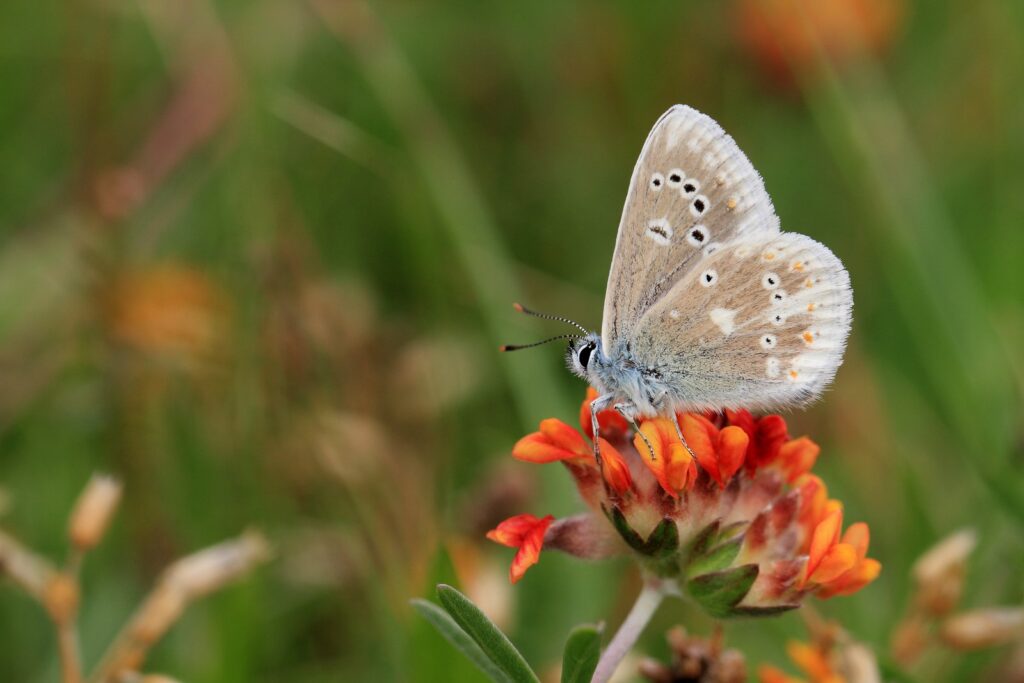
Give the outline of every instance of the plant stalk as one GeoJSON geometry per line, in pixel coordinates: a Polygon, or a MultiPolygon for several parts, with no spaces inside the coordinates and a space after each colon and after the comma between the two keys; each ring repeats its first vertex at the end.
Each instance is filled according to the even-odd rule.
{"type": "Polygon", "coordinates": [[[622,660],[634,645],[665,597],[671,593],[666,583],[656,579],[648,579],[626,618],[601,656],[590,683],[607,683],[622,660]]]}

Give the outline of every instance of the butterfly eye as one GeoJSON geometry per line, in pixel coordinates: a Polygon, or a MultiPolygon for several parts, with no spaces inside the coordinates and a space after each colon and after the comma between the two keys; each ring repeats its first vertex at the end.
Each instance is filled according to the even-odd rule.
{"type": "Polygon", "coordinates": [[[583,369],[587,369],[593,351],[595,347],[593,344],[587,344],[581,348],[578,354],[578,360],[583,369]]]}

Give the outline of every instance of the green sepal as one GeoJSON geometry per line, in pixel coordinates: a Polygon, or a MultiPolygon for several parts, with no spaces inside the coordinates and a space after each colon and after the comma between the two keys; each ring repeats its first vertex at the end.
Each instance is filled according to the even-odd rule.
{"type": "Polygon", "coordinates": [[[670,518],[664,518],[655,528],[645,540],[629,524],[622,512],[617,506],[610,509],[604,508],[604,512],[625,542],[634,550],[643,555],[659,558],[663,558],[676,554],[679,549],[679,537],[677,524],[670,518]]]}
{"type": "Polygon", "coordinates": [[[519,652],[510,641],[486,616],[483,612],[464,595],[454,588],[445,584],[439,584],[437,588],[437,594],[442,606],[462,630],[470,637],[493,664],[514,683],[539,683],[539,679],[519,652]]]}
{"type": "Polygon", "coordinates": [[[588,683],[591,679],[598,663],[601,651],[601,626],[587,625],[580,625],[571,631],[564,647],[561,677],[561,683],[588,683]]]}
{"type": "Polygon", "coordinates": [[[713,547],[698,555],[691,555],[690,561],[686,569],[687,577],[692,578],[696,576],[724,570],[731,565],[738,555],[743,545],[744,536],[740,535],[713,547]]]}
{"type": "Polygon", "coordinates": [[[799,608],[800,604],[779,604],[781,605],[761,606],[736,606],[732,608],[730,615],[740,617],[767,617],[774,616],[799,608]]]}
{"type": "Polygon", "coordinates": [[[752,563],[729,569],[700,575],[689,580],[686,584],[687,591],[711,616],[722,618],[736,615],[733,609],[747,594],[759,574],[759,566],[752,563]]]}

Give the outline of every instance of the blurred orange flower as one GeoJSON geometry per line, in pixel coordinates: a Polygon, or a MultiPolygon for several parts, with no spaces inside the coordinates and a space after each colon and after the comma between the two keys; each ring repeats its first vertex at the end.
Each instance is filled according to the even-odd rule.
{"type": "Polygon", "coordinates": [[[905,12],[904,0],[737,0],[735,7],[737,40],[754,58],[759,66],[778,82],[788,85],[794,84],[800,74],[812,69],[821,55],[825,55],[835,63],[842,64],[856,59],[866,52],[882,52],[889,46],[900,29],[905,12]]]}
{"type": "Polygon", "coordinates": [[[867,555],[869,532],[865,523],[854,524],[842,532],[842,503],[828,498],[825,483],[810,473],[820,450],[808,437],[790,438],[784,419],[776,415],[756,419],[747,411],[730,411],[723,415],[678,414],[685,446],[670,418],[642,419],[636,432],[613,410],[600,413],[602,470],[598,469],[586,431],[595,394],[591,389],[580,410],[581,432],[556,419],[542,420],[538,431],[521,438],[512,451],[515,458],[534,463],[562,462],[570,472],[591,512],[563,520],[522,515],[509,519],[487,535],[491,539],[519,549],[510,574],[515,582],[536,562],[543,544],[587,559],[632,550],[648,571],[675,580],[712,615],[769,614],[797,607],[806,595],[815,594],[823,598],[854,593],[875,579],[882,567],[867,555]]]}

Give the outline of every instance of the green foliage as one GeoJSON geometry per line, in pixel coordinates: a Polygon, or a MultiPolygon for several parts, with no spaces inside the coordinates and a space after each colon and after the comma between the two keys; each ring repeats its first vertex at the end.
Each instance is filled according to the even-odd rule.
{"type": "Polygon", "coordinates": [[[571,631],[565,645],[563,653],[561,679],[562,683],[589,683],[599,660],[601,652],[601,627],[589,625],[581,625],[571,631]]]}

